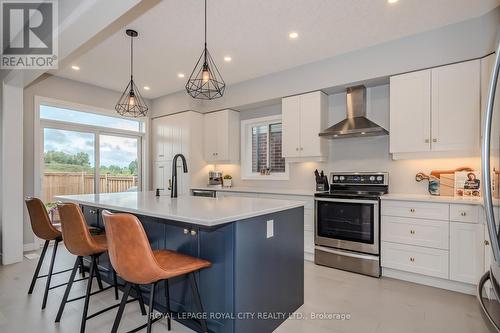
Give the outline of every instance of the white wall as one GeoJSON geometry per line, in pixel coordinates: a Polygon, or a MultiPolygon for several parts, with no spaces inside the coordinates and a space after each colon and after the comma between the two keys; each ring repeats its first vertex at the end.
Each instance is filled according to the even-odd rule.
{"type": "MultiPolygon", "coordinates": [[[[65,101],[109,110],[114,115],[114,107],[119,98],[121,93],[87,84],[75,81],[52,76],[45,76],[24,89],[24,173],[24,196],[34,195],[34,157],[34,147],[35,143],[34,132],[34,97],[37,96],[47,97],[65,101]]],[[[24,244],[32,244],[34,239],[29,222],[29,218],[25,209],[24,221],[24,244]]],[[[151,102],[147,99],[146,103],[151,106],[151,102]]]]}
{"type": "Polygon", "coordinates": [[[281,97],[350,84],[354,82],[389,76],[399,73],[481,57],[493,51],[495,47],[495,40],[498,26],[500,26],[500,7],[480,17],[431,31],[400,39],[295,68],[235,84],[228,85],[224,97],[216,100],[208,101],[195,101],[183,91],[153,100],[153,117],[188,110],[205,112],[227,108],[239,109],[243,106],[270,100],[278,101],[281,97]]]}
{"type": "MultiPolygon", "coordinates": [[[[329,140],[329,153],[328,160],[321,163],[311,162],[290,164],[290,181],[246,180],[240,180],[240,165],[216,165],[217,169],[230,174],[234,177],[234,186],[260,186],[289,189],[314,189],[314,177],[313,173],[315,169],[323,170],[327,173],[334,171],[387,171],[390,175],[390,193],[415,193],[425,194],[427,190],[425,182],[418,183],[414,180],[415,174],[421,171],[427,173],[433,170],[446,169],[452,169],[463,166],[469,166],[476,169],[480,167],[479,155],[475,157],[467,157],[463,156],[393,161],[389,152],[389,136],[329,140]]],[[[384,85],[367,89],[367,116],[372,120],[385,128],[389,129],[389,85],[384,85]]],[[[345,118],[346,106],[346,93],[340,93],[329,96],[329,122],[327,127],[345,118]]],[[[281,113],[281,104],[240,111],[241,119],[247,119],[281,113]]],[[[205,167],[207,173],[216,166],[210,165],[205,167]]]]}

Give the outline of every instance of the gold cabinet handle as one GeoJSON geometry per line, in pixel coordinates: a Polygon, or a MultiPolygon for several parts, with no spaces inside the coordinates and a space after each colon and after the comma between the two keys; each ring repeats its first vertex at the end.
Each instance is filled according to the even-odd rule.
{"type": "Polygon", "coordinates": [[[184,230],[183,228],[183,232],[186,236],[189,232],[189,230],[185,228],[184,230]]]}
{"type": "Polygon", "coordinates": [[[461,212],[461,216],[466,216],[466,212],[461,212]]]}
{"type": "Polygon", "coordinates": [[[415,230],[410,230],[410,234],[414,235],[415,234],[415,230]]]}
{"type": "Polygon", "coordinates": [[[411,257],[409,258],[410,262],[415,262],[415,258],[413,257],[411,257]]]}
{"type": "Polygon", "coordinates": [[[435,138],[432,140],[435,144],[437,141],[437,139],[435,138]]]}
{"type": "Polygon", "coordinates": [[[192,229],[190,231],[191,236],[196,236],[197,233],[196,230],[192,229]]]}
{"type": "Polygon", "coordinates": [[[485,246],[489,246],[490,244],[491,243],[487,240],[484,241],[485,246]]]}
{"type": "Polygon", "coordinates": [[[414,207],[413,209],[412,207],[410,210],[411,213],[414,213],[415,211],[414,207]]]}

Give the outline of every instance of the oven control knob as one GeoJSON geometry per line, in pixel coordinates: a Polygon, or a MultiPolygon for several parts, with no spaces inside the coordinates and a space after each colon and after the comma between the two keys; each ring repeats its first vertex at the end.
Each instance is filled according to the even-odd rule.
{"type": "Polygon", "coordinates": [[[346,178],[344,176],[340,176],[340,180],[342,181],[346,178]]]}
{"type": "Polygon", "coordinates": [[[334,181],[337,181],[339,177],[338,176],[334,176],[333,180],[334,178],[334,181]]]}
{"type": "Polygon", "coordinates": [[[377,181],[382,181],[383,177],[381,176],[377,176],[377,181]]]}
{"type": "Polygon", "coordinates": [[[375,180],[375,176],[370,176],[369,180],[373,182],[375,180]]]}

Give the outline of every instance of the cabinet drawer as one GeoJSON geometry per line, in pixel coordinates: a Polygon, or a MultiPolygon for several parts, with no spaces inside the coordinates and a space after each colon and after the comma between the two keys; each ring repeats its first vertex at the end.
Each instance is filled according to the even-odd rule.
{"type": "Polygon", "coordinates": [[[448,250],[449,246],[449,222],[442,221],[388,216],[382,216],[381,236],[383,241],[435,248],[440,249],[448,250]]]}
{"type": "Polygon", "coordinates": [[[381,253],[381,258],[382,266],[389,268],[442,278],[447,279],[449,275],[448,266],[448,251],[438,249],[434,249],[409,245],[398,244],[389,242],[382,242],[381,253]]]}
{"type": "Polygon", "coordinates": [[[475,223],[479,223],[479,211],[480,205],[461,205],[451,204],[450,207],[450,220],[453,221],[464,222],[475,223]]]}
{"type": "Polygon", "coordinates": [[[406,217],[439,220],[449,220],[449,205],[440,203],[415,202],[409,201],[395,201],[383,200],[381,205],[382,209],[382,215],[406,217]]]}

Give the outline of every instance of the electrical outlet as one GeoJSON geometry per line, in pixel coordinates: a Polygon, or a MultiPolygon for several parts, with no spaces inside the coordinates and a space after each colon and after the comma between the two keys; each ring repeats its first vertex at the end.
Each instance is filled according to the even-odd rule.
{"type": "Polygon", "coordinates": [[[274,236],[274,220],[268,220],[267,223],[267,238],[270,238],[274,236]]]}

